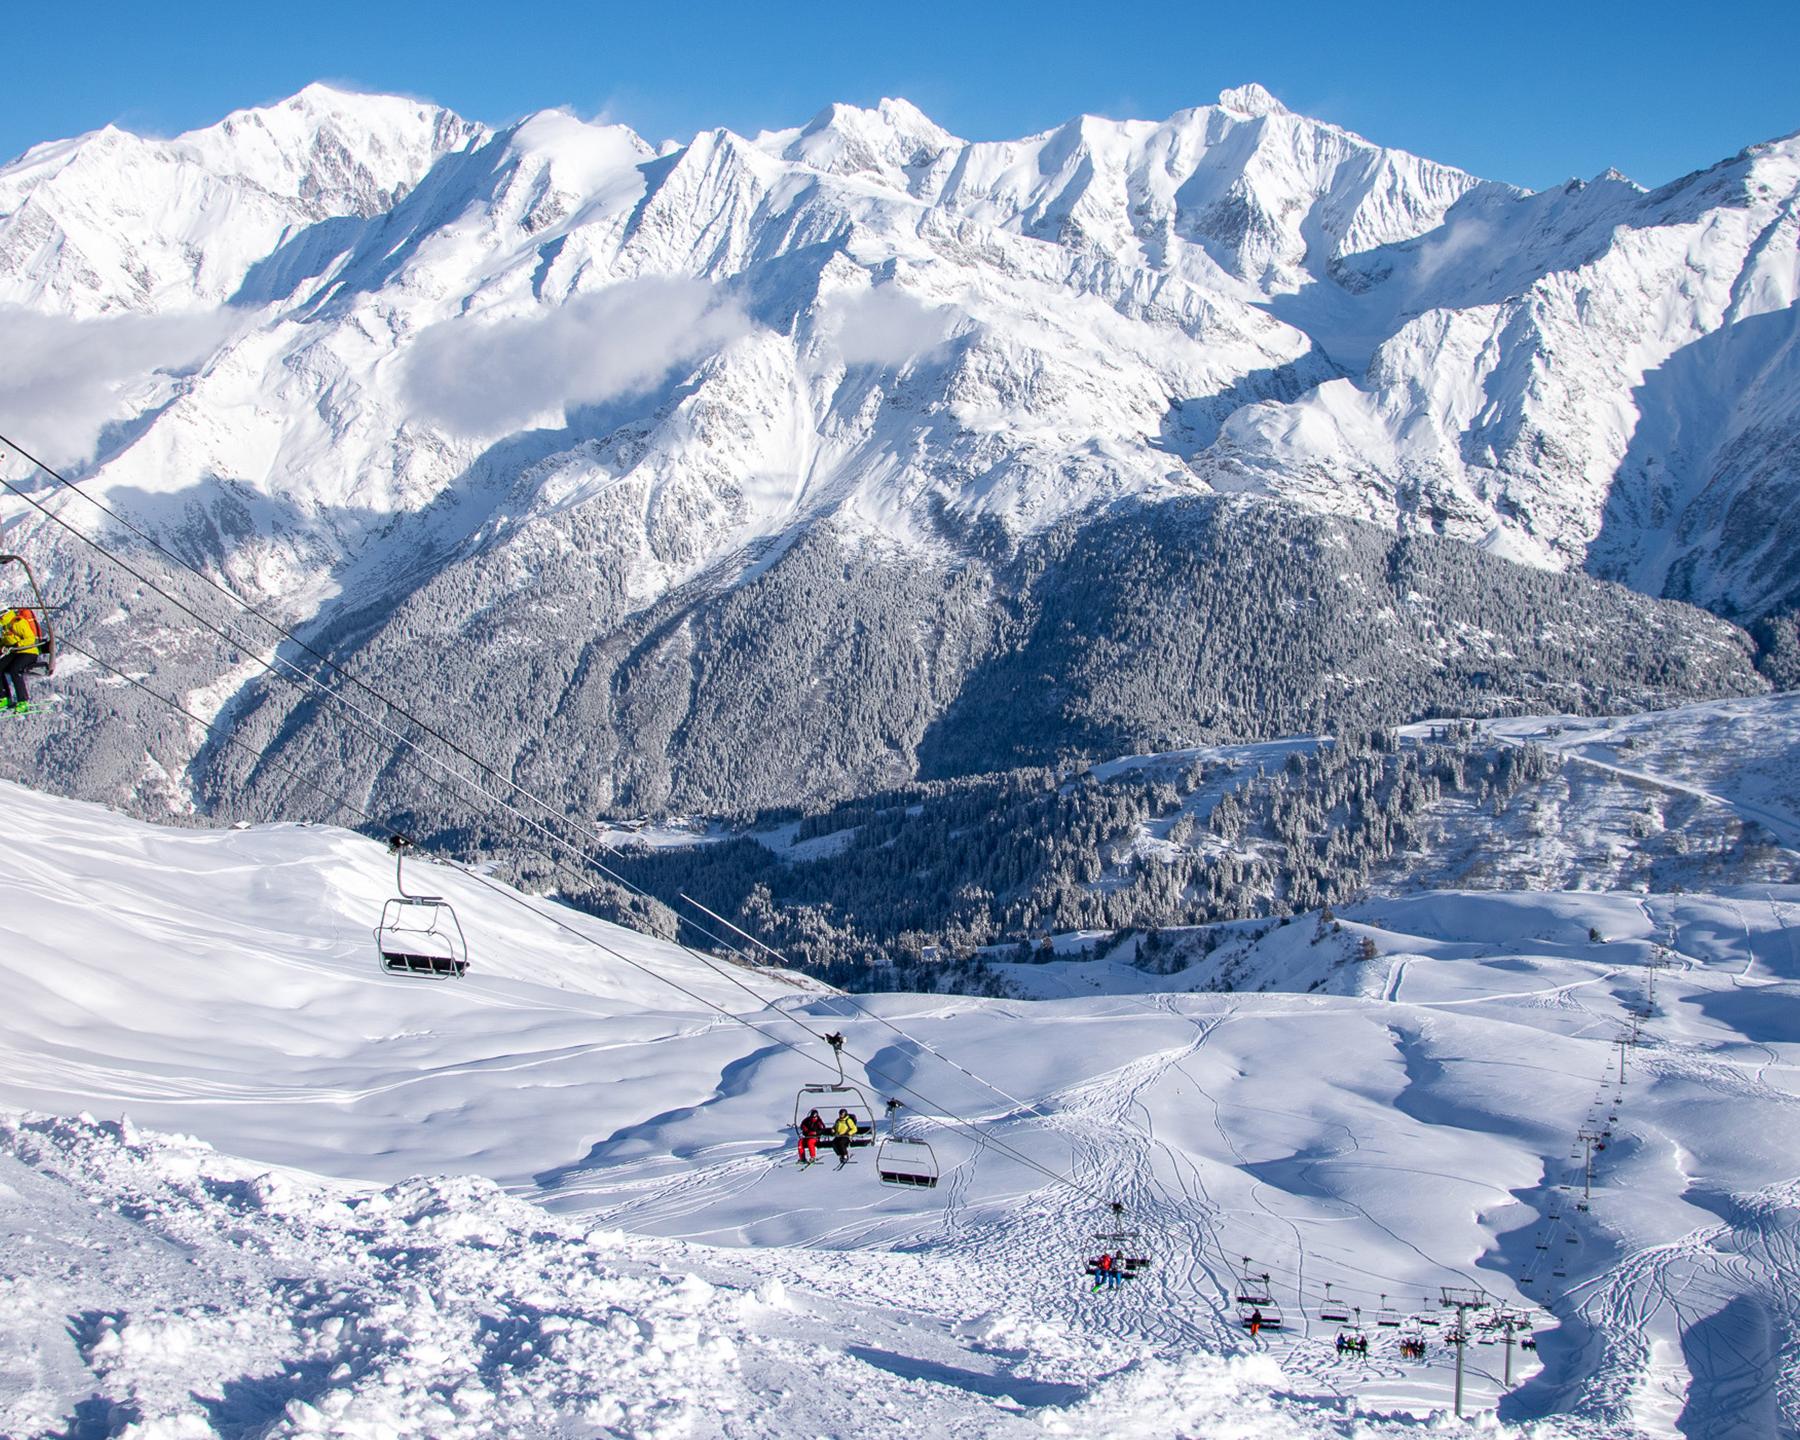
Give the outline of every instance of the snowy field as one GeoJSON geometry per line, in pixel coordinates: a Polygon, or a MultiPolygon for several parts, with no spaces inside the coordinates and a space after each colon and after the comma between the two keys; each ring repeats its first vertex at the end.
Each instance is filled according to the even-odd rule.
{"type": "MultiPolygon", "coordinates": [[[[560,926],[532,917],[503,889],[444,869],[415,873],[456,902],[474,962],[462,983],[407,981],[379,973],[369,932],[393,874],[379,845],[321,826],[177,832],[7,786],[0,800],[16,855],[0,883],[0,1435],[23,1436],[1382,1436],[1451,1429],[1448,1326],[1425,1327],[1426,1361],[1401,1361],[1397,1342],[1450,1286],[1475,1287],[1534,1319],[1536,1353],[1479,1342],[1466,1347],[1470,1423],[1545,1435],[1770,1437],[1800,1424],[1792,1243],[1800,1208],[1800,887],[1758,887],[1715,894],[1427,893],[1241,934],[1209,960],[1258,977],[1232,994],[1195,991],[1200,972],[1166,978],[1167,994],[1123,993],[1074,961],[1026,969],[1062,978],[1064,998],[834,997],[792,977],[719,965],[559,910],[560,926]],[[847,1036],[849,1079],[873,1100],[909,1086],[912,1133],[929,1138],[945,1173],[935,1191],[882,1187],[867,1150],[847,1169],[794,1167],[787,1138],[799,1087],[832,1079],[825,1030],[847,1036]],[[1094,1293],[1080,1271],[1116,1197],[1155,1266],[1117,1292],[1094,1293]],[[1248,1255],[1289,1323],[1251,1338],[1237,1323],[1233,1276],[1248,1255]],[[1368,1359],[1341,1359],[1319,1311],[1325,1287],[1362,1312],[1368,1359]],[[1609,1130],[1583,1211],[1578,1131],[1609,1130]],[[1636,1048],[1613,1044],[1646,1007],[1636,1048]]],[[[1569,724],[1558,739],[1610,764],[1622,734],[1569,724]]],[[[1716,759],[1682,783],[1726,786],[1716,759]]]]}

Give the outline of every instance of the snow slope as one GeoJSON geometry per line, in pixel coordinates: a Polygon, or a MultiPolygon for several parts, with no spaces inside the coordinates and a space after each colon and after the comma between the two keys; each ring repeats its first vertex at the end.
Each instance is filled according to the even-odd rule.
{"type": "Polygon", "coordinates": [[[1313,1314],[1325,1280],[1358,1305],[1416,1310],[1443,1285],[1478,1285],[1511,1304],[1545,1307],[1541,1348],[1500,1395],[1498,1347],[1471,1346],[1472,1403],[1517,1420],[1556,1415],[1550,1433],[1748,1435],[1792,1426],[1792,1266],[1800,889],[1678,896],[1441,893],[1367,903],[1324,941],[1299,921],[1263,941],[1281,991],[1032,1001],[810,995],[775,973],[720,975],[669,947],[574,918],[606,951],[538,922],[472,878],[436,872],[473,938],[476,967],[461,985],[412,984],[378,974],[367,932],[388,874],[376,845],[323,827],[168,832],[8,786],[0,798],[24,870],[4,877],[0,1102],[28,1111],[0,1132],[0,1222],[19,1240],[7,1246],[1,1431],[28,1434],[558,1434],[1386,1434],[1365,1412],[1424,1413],[1447,1403],[1446,1346],[1408,1366],[1378,1329],[1367,1365],[1341,1362],[1313,1314]],[[907,1084],[946,1174],[936,1192],[881,1188],[865,1154],[850,1171],[793,1169],[785,1136],[797,1088],[829,1065],[803,1027],[846,1033],[853,1081],[877,1096],[907,1084]],[[1159,1263],[1119,1295],[1091,1295],[1076,1272],[1116,1196],[1159,1263]],[[1232,1271],[1248,1253],[1296,1323],[1252,1342],[1232,1321],[1232,1271]],[[1589,1213],[1571,1209],[1571,1137],[1617,1113],[1589,1213]],[[1617,1092],[1614,1039],[1661,955],[1652,1014],[1617,1092]],[[1379,958],[1347,962],[1336,951],[1367,935],[1379,958]],[[623,965],[624,955],[686,986],[692,998],[623,965]]]}

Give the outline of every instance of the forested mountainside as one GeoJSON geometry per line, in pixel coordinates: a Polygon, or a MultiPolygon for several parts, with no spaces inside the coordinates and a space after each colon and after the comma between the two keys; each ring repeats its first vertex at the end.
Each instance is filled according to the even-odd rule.
{"type": "MultiPolygon", "coordinates": [[[[1403,722],[1427,714],[1638,709],[1763,688],[1742,633],[1704,612],[1574,576],[1522,568],[1460,544],[1261,504],[1195,499],[1063,525],[991,561],[974,557],[937,571],[815,531],[774,560],[759,577],[724,592],[673,598],[634,618],[604,613],[557,570],[505,614],[484,609],[478,564],[443,568],[355,653],[355,664],[458,728],[474,717],[483,757],[568,814],[742,811],[769,805],[836,800],[913,778],[966,775],[1132,751],[1403,722]],[[475,609],[491,618],[471,634],[457,619],[475,609]]],[[[207,799],[222,806],[241,795],[249,813],[291,813],[317,801],[305,789],[321,773],[383,812],[414,812],[423,823],[485,834],[506,822],[477,794],[442,785],[421,799],[416,774],[393,764],[393,739],[378,730],[346,736],[339,706],[294,705],[291,692],[241,707],[235,725],[250,744],[211,755],[207,799]]]]}
{"type": "MultiPolygon", "coordinates": [[[[854,986],[979,986],[981,959],[1035,958],[1050,933],[1101,931],[1089,948],[1105,953],[1131,933],[1315,912],[1375,895],[1448,888],[1646,891],[1800,883],[1800,707],[1784,698],[1689,708],[1609,722],[1445,722],[1357,735],[1172,752],[1087,767],[1042,768],[916,785],[804,813],[770,812],[702,836],[615,837],[617,874],[667,903],[655,920],[666,933],[738,943],[704,911],[730,918],[796,961],[854,986]]],[[[1192,943],[1125,947],[1142,964],[1178,968],[1196,958],[1192,943]]],[[[589,902],[610,910],[618,896],[595,890],[589,902]]]]}

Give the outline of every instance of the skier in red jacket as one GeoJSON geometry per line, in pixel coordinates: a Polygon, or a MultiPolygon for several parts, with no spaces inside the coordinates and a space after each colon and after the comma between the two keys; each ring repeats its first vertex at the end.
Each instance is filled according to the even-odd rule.
{"type": "Polygon", "coordinates": [[[825,1133],[825,1125],[817,1110],[813,1108],[799,1125],[798,1151],[797,1158],[801,1165],[816,1163],[818,1156],[818,1146],[820,1137],[825,1133]]]}

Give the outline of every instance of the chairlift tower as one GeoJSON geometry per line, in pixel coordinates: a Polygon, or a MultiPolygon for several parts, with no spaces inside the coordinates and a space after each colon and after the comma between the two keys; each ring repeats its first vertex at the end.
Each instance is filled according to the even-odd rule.
{"type": "Polygon", "coordinates": [[[1449,1339],[1456,1349],[1454,1405],[1455,1413],[1459,1419],[1463,1417],[1464,1383],[1464,1356],[1469,1337],[1467,1318],[1469,1311],[1487,1308],[1490,1302],[1488,1295],[1480,1289],[1451,1287],[1441,1288],[1441,1303],[1446,1308],[1454,1308],[1457,1313],[1456,1327],[1449,1339]]]}
{"type": "Polygon", "coordinates": [[[1521,1317],[1515,1316],[1511,1310],[1502,1309],[1498,1315],[1503,1331],[1504,1358],[1503,1363],[1503,1383],[1507,1390],[1511,1388],[1512,1362],[1515,1326],[1521,1317]]]}
{"type": "Polygon", "coordinates": [[[1577,1138],[1585,1147],[1583,1199],[1580,1208],[1586,1211],[1591,1203],[1591,1186],[1593,1171],[1593,1159],[1596,1147],[1604,1147],[1604,1138],[1601,1133],[1583,1128],[1578,1132],[1577,1138]]]}

